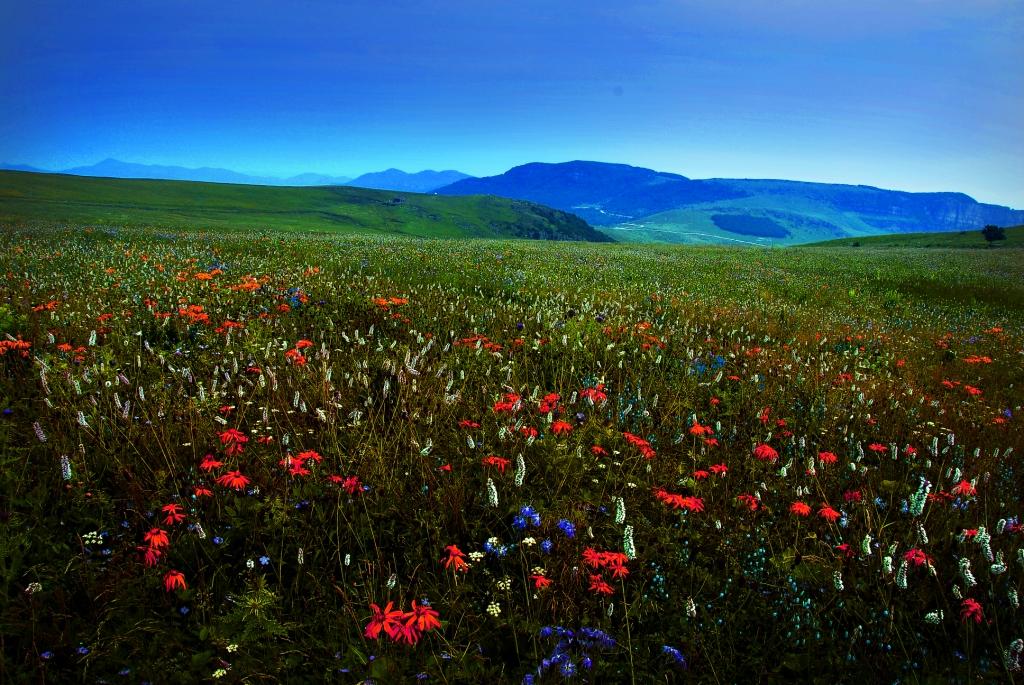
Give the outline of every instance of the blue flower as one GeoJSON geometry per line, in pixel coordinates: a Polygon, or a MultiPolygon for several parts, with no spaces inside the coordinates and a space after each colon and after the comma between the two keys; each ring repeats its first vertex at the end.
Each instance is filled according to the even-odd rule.
{"type": "Polygon", "coordinates": [[[560,672],[563,677],[570,678],[575,675],[577,670],[575,665],[571,660],[566,660],[560,667],[560,672]]]}
{"type": "Polygon", "coordinates": [[[48,660],[50,659],[54,656],[53,652],[49,651],[45,651],[40,654],[41,659],[48,660]]]}
{"type": "Polygon", "coordinates": [[[574,524],[566,519],[560,519],[557,524],[557,527],[570,539],[574,538],[576,533],[574,524]]]}
{"type": "Polygon", "coordinates": [[[545,539],[540,543],[541,550],[545,553],[550,553],[553,547],[553,542],[549,539],[545,539]]]}
{"type": "Polygon", "coordinates": [[[264,555],[264,556],[259,557],[259,561],[262,566],[265,566],[269,564],[270,560],[270,558],[264,555]]]}
{"type": "Polygon", "coordinates": [[[219,536],[215,536],[212,540],[213,544],[218,545],[219,545],[223,542],[223,538],[219,536]]]}
{"type": "Polygon", "coordinates": [[[685,656],[677,649],[668,645],[664,645],[662,648],[662,653],[670,658],[674,663],[676,665],[683,668],[687,668],[687,661],[685,656]]]}

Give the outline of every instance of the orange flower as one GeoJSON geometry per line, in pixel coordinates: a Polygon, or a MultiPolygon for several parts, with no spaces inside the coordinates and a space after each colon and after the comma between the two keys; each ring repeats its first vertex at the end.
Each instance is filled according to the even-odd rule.
{"type": "Polygon", "coordinates": [[[167,592],[171,592],[177,589],[180,590],[185,590],[187,587],[184,574],[182,572],[175,570],[169,570],[164,577],[164,586],[167,592]]]}
{"type": "Polygon", "coordinates": [[[216,479],[217,483],[223,486],[232,488],[239,491],[243,490],[250,480],[238,470],[227,472],[216,479]]]}
{"type": "Polygon", "coordinates": [[[160,549],[169,546],[169,538],[165,530],[157,528],[153,528],[144,535],[144,540],[152,549],[160,549]]]}

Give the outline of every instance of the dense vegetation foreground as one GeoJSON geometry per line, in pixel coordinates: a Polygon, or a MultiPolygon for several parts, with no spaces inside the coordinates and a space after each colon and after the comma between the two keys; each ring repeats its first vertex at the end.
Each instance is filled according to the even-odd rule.
{"type": "Polygon", "coordinates": [[[1016,250],[761,250],[257,234],[245,236],[85,228],[1,229],[0,377],[0,636],[3,682],[559,682],[1020,682],[1024,653],[1021,403],[1024,377],[1024,261],[1016,250]]]}

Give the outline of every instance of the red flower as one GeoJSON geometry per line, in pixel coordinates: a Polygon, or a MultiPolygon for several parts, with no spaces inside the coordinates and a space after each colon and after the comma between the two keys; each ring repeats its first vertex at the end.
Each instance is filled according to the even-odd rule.
{"type": "Polygon", "coordinates": [[[693,425],[690,427],[689,432],[691,435],[696,436],[713,435],[714,431],[710,426],[703,426],[694,419],[693,425]]]}
{"type": "Polygon", "coordinates": [[[596,456],[606,456],[608,453],[606,449],[598,445],[595,445],[590,448],[590,451],[596,456]]]}
{"type": "Polygon", "coordinates": [[[542,575],[533,574],[529,577],[534,581],[535,589],[543,589],[551,585],[553,582],[552,580],[542,575]]]}
{"type": "Polygon", "coordinates": [[[223,486],[232,488],[239,491],[243,490],[250,480],[239,471],[235,470],[222,475],[216,479],[217,483],[223,486]]]}
{"type": "Polygon", "coordinates": [[[219,435],[220,440],[222,444],[226,445],[225,449],[225,453],[229,456],[241,453],[244,449],[244,444],[250,440],[246,435],[235,429],[228,429],[219,435]]]}
{"type": "Polygon", "coordinates": [[[306,339],[302,339],[296,342],[295,348],[299,350],[312,347],[315,345],[312,341],[306,339]]]}
{"type": "Polygon", "coordinates": [[[169,538],[165,530],[157,528],[153,528],[144,535],[144,540],[148,546],[154,549],[160,549],[169,546],[169,538]]]}
{"type": "Polygon", "coordinates": [[[207,488],[199,486],[194,488],[194,497],[209,497],[213,495],[213,492],[207,488]]]}
{"type": "Polygon", "coordinates": [[[871,451],[878,453],[883,453],[887,451],[886,445],[879,443],[871,443],[868,448],[871,451]]]}
{"type": "Polygon", "coordinates": [[[799,501],[792,503],[790,508],[790,512],[796,515],[804,517],[808,516],[812,510],[806,503],[799,501]]]}
{"type": "Polygon", "coordinates": [[[843,543],[836,546],[835,549],[843,554],[844,558],[849,558],[854,555],[854,551],[848,543],[843,543]]]}
{"type": "Polygon", "coordinates": [[[156,565],[163,553],[157,548],[150,546],[141,546],[136,548],[143,553],[144,562],[147,567],[151,567],[156,565]]]}
{"type": "Polygon", "coordinates": [[[961,620],[965,623],[972,619],[978,625],[983,619],[983,610],[981,604],[972,598],[966,598],[962,600],[961,620]]]}
{"type": "Polygon", "coordinates": [[[614,589],[599,575],[589,575],[590,583],[589,590],[595,593],[607,596],[614,594],[614,589]]]}
{"type": "Polygon", "coordinates": [[[777,450],[766,444],[760,444],[753,450],[753,454],[758,460],[766,462],[773,462],[777,461],[779,456],[777,450]]]}
{"type": "Polygon", "coordinates": [[[303,462],[307,460],[312,460],[318,463],[322,463],[322,456],[315,451],[311,450],[307,450],[299,453],[293,458],[299,461],[299,462],[303,462]]]}
{"type": "Polygon", "coordinates": [[[362,491],[363,484],[357,476],[346,476],[341,483],[342,488],[351,496],[362,491]]]}
{"type": "Polygon", "coordinates": [[[750,511],[757,511],[760,507],[760,501],[754,496],[750,494],[742,494],[737,496],[737,500],[744,504],[750,511]]]}
{"type": "Polygon", "coordinates": [[[698,470],[694,472],[693,477],[696,480],[702,480],[707,479],[710,475],[709,471],[703,470],[698,470]]]}
{"type": "Polygon", "coordinates": [[[162,506],[162,510],[166,515],[164,521],[165,525],[173,525],[181,522],[186,516],[182,509],[181,505],[175,503],[162,506]]]}
{"type": "Polygon", "coordinates": [[[170,592],[176,589],[181,590],[185,590],[187,586],[186,585],[185,577],[182,572],[175,570],[169,570],[164,577],[164,586],[166,591],[170,592]]]}
{"type": "Polygon", "coordinates": [[[370,607],[373,613],[370,622],[366,628],[364,634],[368,639],[378,639],[382,631],[388,635],[392,640],[397,640],[401,631],[404,614],[401,610],[393,609],[393,602],[389,601],[383,610],[376,604],[371,602],[370,607]]]}
{"type": "Polygon", "coordinates": [[[199,466],[200,469],[208,472],[220,467],[223,466],[224,463],[214,458],[212,454],[206,454],[199,466]]]}
{"type": "Polygon", "coordinates": [[[833,523],[841,517],[841,513],[825,503],[823,505],[819,510],[818,515],[830,523],[833,523]]]}
{"type": "Polygon", "coordinates": [[[694,496],[685,496],[678,494],[668,492],[661,488],[657,488],[654,493],[655,497],[665,504],[676,509],[685,509],[691,512],[702,512],[704,509],[704,504],[702,499],[694,496]]]}
{"type": "Polygon", "coordinates": [[[559,420],[552,423],[552,432],[556,435],[565,435],[569,434],[572,430],[572,425],[564,420],[559,420]]]}
{"type": "Polygon", "coordinates": [[[457,571],[467,572],[470,566],[464,560],[466,555],[455,545],[447,545],[445,550],[449,556],[443,561],[446,569],[453,567],[457,571]]]}
{"type": "Polygon", "coordinates": [[[930,565],[932,561],[932,558],[921,550],[916,548],[907,551],[904,555],[904,559],[915,566],[930,565]]]}
{"type": "Polygon", "coordinates": [[[833,464],[837,462],[838,458],[834,453],[826,451],[821,451],[818,456],[819,460],[823,465],[828,464],[833,464]]]}
{"type": "Polygon", "coordinates": [[[497,467],[499,471],[503,474],[507,466],[511,463],[509,459],[503,458],[495,455],[491,455],[482,459],[482,464],[485,466],[492,466],[497,467]]]}
{"type": "Polygon", "coordinates": [[[970,481],[962,480],[951,489],[954,494],[966,496],[972,496],[976,494],[976,488],[970,481]]]}
{"type": "Polygon", "coordinates": [[[412,622],[416,629],[421,632],[428,632],[433,629],[441,627],[439,619],[439,613],[428,605],[423,605],[419,604],[414,600],[412,603],[412,611],[406,614],[407,623],[412,622]]]}
{"type": "Polygon", "coordinates": [[[724,477],[728,471],[728,467],[724,463],[721,463],[710,466],[709,468],[712,473],[719,476],[724,477]]]}
{"type": "Polygon", "coordinates": [[[458,423],[460,428],[471,429],[475,429],[480,428],[480,424],[476,422],[469,420],[463,420],[458,423]]]}

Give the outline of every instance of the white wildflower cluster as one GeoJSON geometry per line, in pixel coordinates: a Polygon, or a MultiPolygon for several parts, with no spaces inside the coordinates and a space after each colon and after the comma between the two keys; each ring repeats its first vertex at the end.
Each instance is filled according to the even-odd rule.
{"type": "Polygon", "coordinates": [[[496,586],[498,590],[503,591],[509,591],[512,586],[512,579],[508,576],[506,576],[496,581],[496,586]]]}
{"type": "Polygon", "coordinates": [[[499,617],[501,613],[501,607],[499,603],[495,601],[488,604],[486,610],[489,615],[495,618],[499,617]]]}
{"type": "Polygon", "coordinates": [[[514,483],[516,487],[520,487],[523,485],[526,473],[526,464],[522,454],[521,453],[516,456],[516,467],[514,479],[514,483]]]}
{"type": "Polygon", "coordinates": [[[97,531],[92,531],[83,535],[83,543],[91,545],[97,545],[102,544],[103,540],[103,536],[101,532],[97,531]]]}
{"type": "Polygon", "coordinates": [[[627,557],[632,560],[636,558],[636,552],[633,537],[633,525],[626,525],[623,536],[623,550],[627,557]]]}
{"type": "Polygon", "coordinates": [[[1008,649],[1004,650],[1003,655],[1004,666],[1010,671],[1020,671],[1022,668],[1022,654],[1024,654],[1024,640],[1018,638],[1011,643],[1008,649]]]}
{"type": "Polygon", "coordinates": [[[492,478],[488,478],[486,485],[489,505],[493,508],[496,508],[499,504],[497,488],[492,478]]]}
{"type": "Polygon", "coordinates": [[[990,567],[990,572],[994,575],[1000,575],[1004,573],[1008,570],[1006,565],[1004,562],[1003,552],[1001,551],[997,553],[994,562],[990,567]]]}
{"type": "Polygon", "coordinates": [[[907,560],[903,560],[899,567],[896,578],[896,583],[899,588],[905,590],[908,586],[907,578],[908,564],[907,560]]]}
{"type": "Polygon", "coordinates": [[[687,599],[686,606],[686,611],[687,615],[691,618],[695,618],[697,614],[697,608],[695,603],[692,597],[687,599]]]}
{"type": "Polygon", "coordinates": [[[944,612],[942,610],[938,610],[927,613],[924,617],[924,621],[929,624],[933,625],[937,625],[943,620],[944,616],[944,612]]]}
{"type": "Polygon", "coordinates": [[[615,517],[614,519],[616,524],[623,524],[625,520],[626,514],[624,499],[621,497],[614,497],[615,505],[615,517]]]}
{"type": "Polygon", "coordinates": [[[871,555],[871,543],[872,539],[870,534],[866,534],[861,543],[861,552],[866,556],[871,555]]]}
{"type": "Polygon", "coordinates": [[[983,525],[979,527],[975,536],[975,541],[981,548],[983,554],[990,563],[994,561],[993,551],[991,547],[991,536],[983,525]]]}
{"type": "Polygon", "coordinates": [[[841,572],[837,569],[833,574],[833,580],[836,591],[843,591],[844,585],[841,572]]]}
{"type": "Polygon", "coordinates": [[[478,562],[484,558],[485,554],[480,551],[474,551],[467,554],[473,562],[478,562]]]}
{"type": "Polygon", "coordinates": [[[531,537],[527,537],[522,540],[520,544],[527,547],[531,547],[537,544],[536,538],[531,537]]]}
{"type": "Polygon", "coordinates": [[[882,571],[883,575],[891,575],[893,571],[893,558],[890,556],[885,556],[882,560],[882,571]]]}
{"type": "Polygon", "coordinates": [[[970,588],[978,584],[970,568],[970,560],[966,558],[962,558],[959,563],[960,574],[966,585],[970,588]]]}
{"type": "Polygon", "coordinates": [[[922,513],[932,486],[926,479],[922,477],[917,491],[910,497],[909,509],[911,516],[920,516],[922,513]]]}

